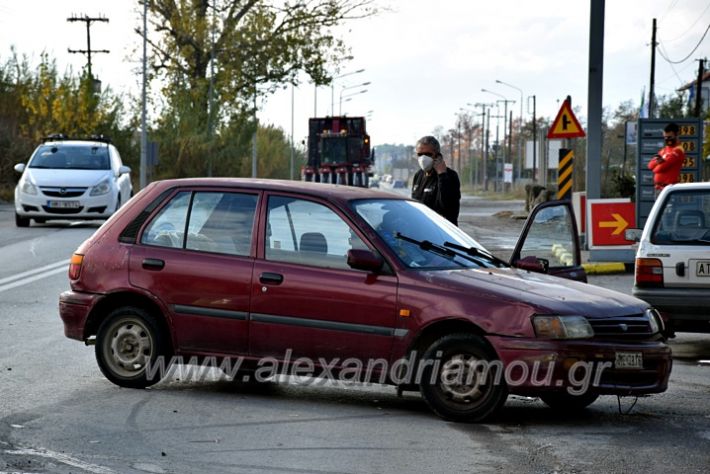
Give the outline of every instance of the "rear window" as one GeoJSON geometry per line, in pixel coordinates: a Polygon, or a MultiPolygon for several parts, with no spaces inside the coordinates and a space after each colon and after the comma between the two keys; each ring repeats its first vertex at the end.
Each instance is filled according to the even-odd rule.
{"type": "Polygon", "coordinates": [[[29,165],[30,168],[63,169],[94,170],[106,170],[110,169],[110,164],[108,148],[106,145],[97,145],[93,146],[85,145],[41,145],[34,155],[29,165]]]}
{"type": "Polygon", "coordinates": [[[708,218],[710,214],[710,190],[688,190],[672,192],[668,195],[656,220],[650,241],[655,244],[710,245],[710,231],[708,218]]]}

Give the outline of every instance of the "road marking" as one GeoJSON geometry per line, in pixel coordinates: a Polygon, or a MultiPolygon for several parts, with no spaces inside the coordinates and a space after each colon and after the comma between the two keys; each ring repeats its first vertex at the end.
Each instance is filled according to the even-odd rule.
{"type": "Polygon", "coordinates": [[[0,279],[0,292],[2,292],[57,274],[68,271],[69,260],[63,260],[42,267],[17,274],[13,276],[0,279]]]}
{"type": "Polygon", "coordinates": [[[44,449],[23,448],[25,449],[5,450],[6,454],[20,455],[25,456],[37,456],[52,459],[61,463],[81,469],[85,471],[97,474],[114,474],[115,471],[97,465],[86,463],[80,460],[67,455],[44,449]]]}

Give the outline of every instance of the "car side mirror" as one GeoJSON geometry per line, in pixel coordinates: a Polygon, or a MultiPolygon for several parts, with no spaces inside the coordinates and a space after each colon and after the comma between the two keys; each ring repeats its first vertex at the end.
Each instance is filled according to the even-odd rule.
{"type": "Polygon", "coordinates": [[[542,258],[538,258],[534,256],[528,256],[519,260],[515,261],[513,266],[520,269],[525,270],[531,271],[539,273],[547,273],[549,269],[549,260],[542,258]]]}
{"type": "Polygon", "coordinates": [[[350,249],[347,253],[347,263],[351,268],[371,272],[378,272],[382,267],[384,262],[382,258],[369,250],[359,249],[350,249]]]}
{"type": "Polygon", "coordinates": [[[124,174],[128,174],[131,172],[131,168],[127,166],[123,165],[122,165],[119,169],[118,175],[120,176],[124,174]]]}
{"type": "Polygon", "coordinates": [[[642,229],[638,229],[634,228],[633,229],[629,229],[625,230],[624,236],[625,240],[635,242],[639,242],[641,238],[642,233],[642,229]]]}
{"type": "Polygon", "coordinates": [[[14,170],[18,173],[20,173],[20,174],[24,172],[25,168],[26,167],[24,163],[19,163],[14,166],[14,170]]]}

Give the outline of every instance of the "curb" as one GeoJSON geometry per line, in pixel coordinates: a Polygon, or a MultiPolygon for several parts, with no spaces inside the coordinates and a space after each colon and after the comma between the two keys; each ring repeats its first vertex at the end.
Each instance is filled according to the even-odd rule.
{"type": "Polygon", "coordinates": [[[582,264],[582,266],[587,274],[603,274],[626,273],[626,267],[624,263],[620,262],[602,262],[594,263],[590,262],[582,264]]]}

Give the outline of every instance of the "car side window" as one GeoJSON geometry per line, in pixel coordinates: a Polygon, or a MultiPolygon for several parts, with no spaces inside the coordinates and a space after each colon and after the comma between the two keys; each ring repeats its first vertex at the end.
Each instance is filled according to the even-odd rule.
{"type": "Polygon", "coordinates": [[[265,256],[267,260],[295,263],[320,267],[342,269],[351,269],[347,264],[347,252],[351,249],[369,249],[366,245],[343,219],[326,206],[310,201],[285,197],[271,196],[268,203],[267,228],[265,244],[265,256]]]}
{"type": "Polygon", "coordinates": [[[257,202],[257,196],[247,194],[212,192],[197,192],[194,196],[190,213],[186,249],[205,251],[233,255],[247,256],[251,253],[253,225],[257,202]]]}
{"type": "Polygon", "coordinates": [[[164,247],[179,248],[183,248],[184,232],[187,218],[191,192],[180,192],[174,196],[170,202],[164,207],[160,211],[151,222],[143,233],[141,240],[142,244],[164,247]]]}
{"type": "Polygon", "coordinates": [[[148,226],[141,239],[142,244],[234,255],[249,256],[251,251],[253,225],[258,196],[249,194],[214,192],[181,192],[176,195],[159,213],[148,226]],[[186,226],[188,235],[184,235],[186,226]]]}
{"type": "Polygon", "coordinates": [[[520,251],[520,258],[532,256],[548,260],[550,267],[566,267],[576,265],[575,258],[575,244],[573,240],[573,217],[565,206],[555,206],[538,211],[530,228],[523,246],[520,251]]]}

